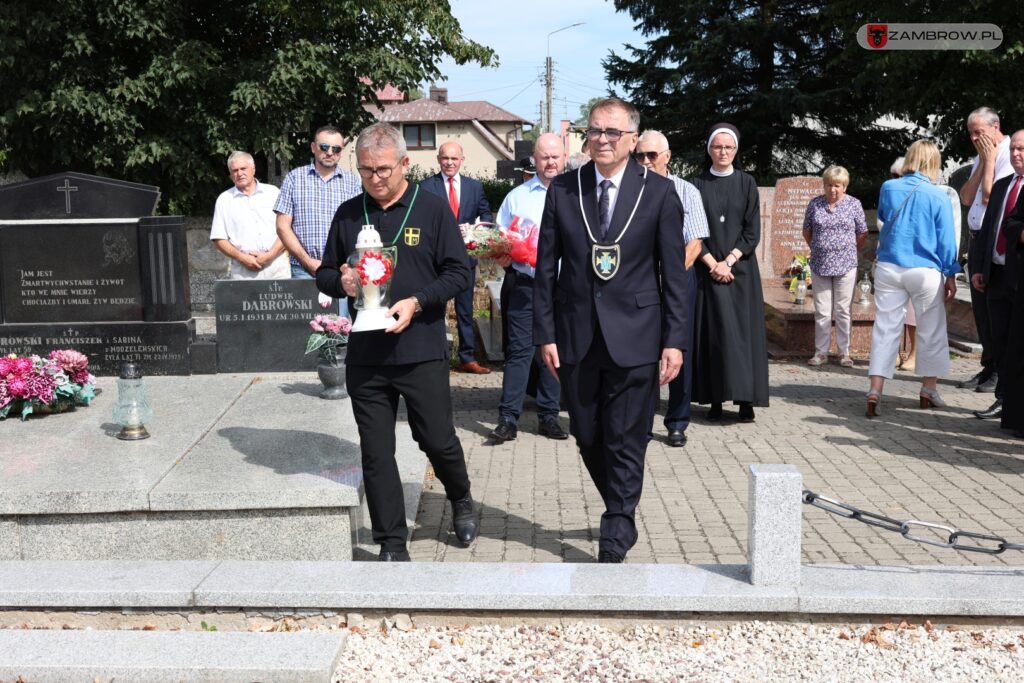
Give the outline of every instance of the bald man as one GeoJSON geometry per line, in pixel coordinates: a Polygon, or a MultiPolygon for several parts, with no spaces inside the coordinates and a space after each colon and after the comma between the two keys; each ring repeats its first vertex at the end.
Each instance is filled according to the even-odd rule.
{"type": "MultiPolygon", "coordinates": [[[[465,159],[463,150],[459,142],[448,140],[439,147],[437,158],[440,168],[439,173],[420,182],[420,188],[445,199],[460,225],[493,221],[493,215],[481,183],[460,173],[461,167],[465,159]]],[[[487,374],[491,371],[479,364],[475,357],[475,335],[473,323],[473,299],[476,280],[476,259],[470,259],[471,265],[470,286],[455,297],[455,303],[459,341],[459,363],[455,370],[473,374],[487,374]]]]}
{"type": "MultiPolygon", "coordinates": [[[[693,264],[700,253],[703,239],[709,237],[709,228],[700,193],[695,186],[680,178],[669,173],[668,166],[672,155],[667,139],[660,131],[649,130],[640,135],[634,155],[637,162],[673,182],[684,209],[683,233],[686,244],[683,261],[679,265],[684,266],[687,272],[688,294],[686,301],[686,319],[690,325],[687,334],[693,349],[693,317],[697,288],[697,281],[693,264]]],[[[691,392],[693,363],[684,363],[683,371],[669,384],[669,399],[664,422],[668,435],[668,444],[674,447],[683,447],[687,440],[685,433],[690,421],[691,409],[691,392]]],[[[652,413],[652,431],[654,416],[652,413]]]]}

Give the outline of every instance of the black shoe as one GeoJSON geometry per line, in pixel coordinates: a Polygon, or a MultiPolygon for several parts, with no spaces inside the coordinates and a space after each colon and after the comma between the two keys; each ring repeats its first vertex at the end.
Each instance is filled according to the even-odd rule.
{"type": "Polygon", "coordinates": [[[597,562],[600,563],[623,563],[625,558],[612,551],[604,550],[600,550],[598,555],[597,562]]]}
{"type": "Polygon", "coordinates": [[[978,393],[994,393],[998,382],[998,377],[997,373],[992,373],[989,377],[982,382],[978,384],[975,390],[978,393]]]}
{"type": "Polygon", "coordinates": [[[987,380],[990,374],[988,370],[983,369],[977,373],[977,374],[966,380],[959,382],[956,386],[961,389],[975,389],[978,385],[987,380]]]}
{"type": "Polygon", "coordinates": [[[467,494],[464,498],[452,502],[453,518],[453,525],[456,536],[462,544],[467,546],[473,542],[477,537],[479,528],[476,516],[475,506],[470,494],[467,494]]]}
{"type": "Polygon", "coordinates": [[[688,442],[684,430],[676,429],[671,429],[668,433],[668,445],[675,447],[683,447],[688,442]]]}
{"type": "Polygon", "coordinates": [[[502,419],[493,431],[489,433],[488,437],[493,440],[494,446],[508,441],[515,440],[517,436],[517,426],[513,421],[502,419]]]}
{"type": "Polygon", "coordinates": [[[722,419],[723,409],[721,403],[714,403],[708,411],[706,415],[706,419],[710,421],[719,421],[722,419]]]}
{"type": "Polygon", "coordinates": [[[755,414],[752,405],[748,404],[741,404],[739,408],[739,421],[742,423],[753,423],[755,420],[755,414]]]}
{"type": "Polygon", "coordinates": [[[539,420],[538,430],[538,434],[547,438],[557,440],[564,440],[568,439],[568,434],[560,425],[557,418],[548,418],[539,420]]]}
{"type": "Polygon", "coordinates": [[[994,403],[988,408],[982,411],[973,411],[973,413],[977,418],[985,420],[986,419],[997,419],[1001,417],[1002,413],[1002,399],[996,399],[994,403]]]}
{"type": "Polygon", "coordinates": [[[407,550],[395,551],[386,551],[382,550],[379,554],[378,559],[379,562],[410,562],[411,558],[409,553],[407,550]]]}

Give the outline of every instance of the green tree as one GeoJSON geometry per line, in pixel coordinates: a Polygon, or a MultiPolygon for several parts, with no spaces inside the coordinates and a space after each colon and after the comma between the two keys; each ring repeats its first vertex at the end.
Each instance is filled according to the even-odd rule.
{"type": "Polygon", "coordinates": [[[875,91],[851,87],[867,56],[856,54],[856,24],[850,21],[846,2],[833,9],[826,1],[786,0],[704,0],[682,3],[671,0],[615,0],[617,10],[629,12],[647,39],[645,47],[627,46],[627,56],[612,54],[603,61],[610,81],[624,86],[628,97],[642,110],[644,128],[659,128],[669,137],[675,157],[688,167],[702,167],[708,128],[717,121],[730,121],[741,130],[741,164],[767,183],[776,175],[817,169],[826,164],[840,163],[856,172],[880,167],[879,157],[887,163],[905,147],[910,134],[875,124],[881,113],[875,91]]]}
{"type": "Polygon", "coordinates": [[[446,54],[460,64],[474,61],[486,66],[497,63],[492,50],[465,38],[446,1],[420,0],[295,2],[291,0],[240,0],[230,3],[201,0],[60,0],[50,5],[12,0],[0,4],[0,136],[7,151],[6,168],[34,176],[69,168],[160,185],[169,212],[208,210],[216,191],[225,185],[224,157],[232,148],[304,161],[311,131],[328,122],[352,132],[372,120],[362,103],[376,101],[372,90],[387,83],[408,91],[424,81],[441,79],[436,63],[446,54]]]}

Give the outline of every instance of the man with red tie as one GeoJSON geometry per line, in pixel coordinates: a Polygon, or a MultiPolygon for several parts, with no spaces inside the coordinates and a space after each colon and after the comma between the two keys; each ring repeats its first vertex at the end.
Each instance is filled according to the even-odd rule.
{"type": "Polygon", "coordinates": [[[1006,383],[1003,371],[1009,353],[1014,352],[1007,345],[1014,300],[1019,294],[1016,290],[1018,261],[1015,257],[1015,245],[1007,244],[1007,219],[1024,198],[1021,188],[1024,174],[1024,130],[1018,130],[1010,139],[1010,162],[1014,172],[996,181],[993,185],[979,234],[972,242],[968,261],[972,287],[985,294],[993,351],[998,379],[995,391],[995,401],[988,409],[974,413],[979,419],[999,419],[1002,414],[1003,397],[1006,383]]]}
{"type": "MultiPolygon", "coordinates": [[[[459,172],[465,158],[461,145],[453,141],[446,141],[439,148],[437,157],[441,172],[420,182],[420,188],[446,200],[460,225],[479,221],[492,222],[493,215],[481,183],[475,179],[464,176],[459,172]]],[[[456,371],[477,374],[487,374],[491,371],[480,365],[475,358],[475,336],[473,322],[473,298],[476,280],[476,259],[470,259],[471,275],[469,287],[454,298],[459,338],[459,364],[456,371]]]]}

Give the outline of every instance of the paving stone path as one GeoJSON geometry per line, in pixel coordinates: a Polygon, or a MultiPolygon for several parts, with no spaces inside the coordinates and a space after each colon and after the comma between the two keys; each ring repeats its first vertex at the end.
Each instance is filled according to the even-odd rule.
{"type": "MultiPolygon", "coordinates": [[[[887,384],[880,419],[865,419],[866,364],[848,370],[833,364],[811,369],[802,362],[774,362],[770,364],[771,407],[758,410],[756,423],[743,425],[731,419],[715,425],[704,420],[705,408],[696,406],[685,449],[668,447],[662,422],[667,389],[663,393],[653,441],[647,451],[645,488],[637,516],[640,538],[626,561],[668,563],[745,563],[748,463],[793,463],[803,472],[805,488],[899,520],[918,519],[1024,542],[1024,442],[999,430],[998,421],[979,421],[969,411],[987,407],[993,396],[955,389],[955,381],[972,375],[978,366],[976,360],[956,358],[951,379],[940,382],[940,391],[951,407],[927,412],[917,408],[918,378],[901,372],[887,384]]],[[[573,439],[559,442],[536,436],[536,415],[529,400],[517,440],[498,446],[486,445],[486,434],[495,426],[502,376],[500,370],[485,376],[452,374],[456,427],[466,453],[476,499],[482,504],[482,535],[470,549],[460,548],[450,531],[450,513],[441,487],[428,470],[410,551],[415,561],[592,562],[597,550],[597,530],[603,506],[581,462],[573,439]]],[[[1023,551],[1009,551],[997,556],[961,552],[914,543],[897,535],[803,506],[803,558],[806,563],[1001,565],[1024,566],[1023,551]]]]}

